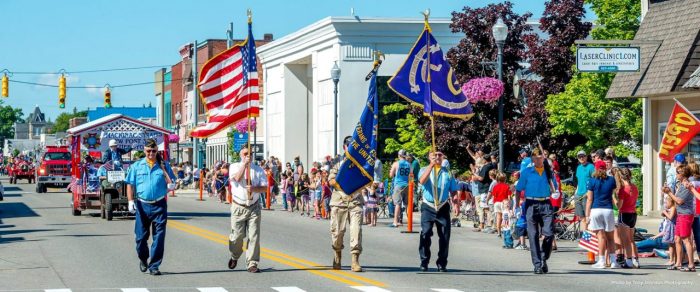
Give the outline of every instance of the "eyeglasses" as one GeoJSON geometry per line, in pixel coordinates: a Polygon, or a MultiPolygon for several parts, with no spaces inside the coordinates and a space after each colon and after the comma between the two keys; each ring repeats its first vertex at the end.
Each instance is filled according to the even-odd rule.
{"type": "Polygon", "coordinates": [[[153,149],[145,149],[144,152],[147,153],[155,153],[159,150],[153,149]]]}

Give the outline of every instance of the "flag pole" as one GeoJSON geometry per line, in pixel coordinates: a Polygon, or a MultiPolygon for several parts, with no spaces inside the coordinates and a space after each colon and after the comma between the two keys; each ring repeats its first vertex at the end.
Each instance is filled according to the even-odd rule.
{"type": "MultiPolygon", "coordinates": [[[[422,13],[424,16],[424,33],[427,31],[425,35],[426,39],[426,76],[426,88],[428,97],[430,100],[430,110],[429,114],[431,123],[431,139],[432,143],[431,150],[434,156],[436,152],[435,133],[435,125],[434,116],[432,112],[432,89],[430,88],[431,78],[431,62],[430,39],[429,35],[431,31],[429,23],[430,10],[428,9],[422,13]]],[[[434,168],[430,170],[433,177],[433,195],[436,212],[439,205],[439,197],[437,184],[438,182],[437,174],[434,168]]]]}
{"type": "MultiPolygon", "coordinates": [[[[247,141],[248,151],[249,157],[254,158],[252,151],[251,153],[250,134],[251,128],[251,124],[250,120],[251,116],[250,98],[248,98],[247,103],[247,134],[248,132],[247,141]]],[[[247,182],[246,180],[247,185],[252,187],[251,166],[252,161],[246,165],[247,169],[247,182]]],[[[247,9],[247,13],[249,29],[250,31],[250,26],[252,22],[252,13],[251,9],[247,9]]],[[[253,196],[251,190],[248,194],[248,200],[252,200],[253,196]]],[[[246,91],[250,90],[248,86],[246,86],[246,91]]]]}

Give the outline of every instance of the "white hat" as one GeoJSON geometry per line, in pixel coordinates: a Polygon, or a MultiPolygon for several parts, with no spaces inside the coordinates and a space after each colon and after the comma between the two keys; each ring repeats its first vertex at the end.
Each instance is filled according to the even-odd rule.
{"type": "Polygon", "coordinates": [[[109,145],[110,147],[113,146],[118,146],[118,144],[116,140],[113,139],[109,141],[109,145]]]}

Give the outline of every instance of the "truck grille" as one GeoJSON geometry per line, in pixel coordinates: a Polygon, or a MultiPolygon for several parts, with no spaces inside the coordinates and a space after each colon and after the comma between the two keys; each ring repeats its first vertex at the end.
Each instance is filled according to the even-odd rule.
{"type": "Polygon", "coordinates": [[[46,167],[47,173],[48,175],[69,176],[70,174],[70,170],[69,165],[47,165],[46,167]]]}

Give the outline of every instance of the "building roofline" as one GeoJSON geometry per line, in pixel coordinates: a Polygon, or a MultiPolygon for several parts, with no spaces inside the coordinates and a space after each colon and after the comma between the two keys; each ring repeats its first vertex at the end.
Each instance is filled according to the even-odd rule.
{"type": "MultiPolygon", "coordinates": [[[[312,23],[280,38],[270,42],[257,48],[257,53],[264,53],[310,32],[315,31],[323,27],[330,26],[337,23],[394,23],[417,24],[424,22],[423,18],[399,18],[383,17],[333,16],[329,16],[312,23]]],[[[438,23],[442,24],[447,23],[451,23],[451,19],[444,17],[435,17],[430,20],[430,23],[438,23]]]]}

